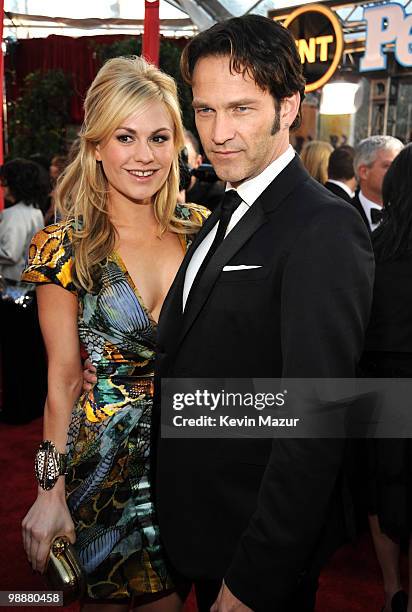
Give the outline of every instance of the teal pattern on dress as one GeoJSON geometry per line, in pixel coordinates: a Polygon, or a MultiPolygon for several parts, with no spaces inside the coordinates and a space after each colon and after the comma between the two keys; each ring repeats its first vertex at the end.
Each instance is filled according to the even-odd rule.
{"type": "MultiPolygon", "coordinates": [[[[119,255],[114,251],[101,266],[100,280],[93,294],[76,290],[72,278],[73,263],[71,241],[73,223],[51,225],[35,235],[30,246],[28,266],[23,274],[23,280],[39,284],[54,283],[74,293],[78,299],[78,329],[83,357],[89,356],[97,371],[98,382],[92,391],[81,396],[74,406],[68,434],[69,473],[66,477],[67,502],[76,528],[76,547],[88,578],[88,596],[95,599],[124,599],[136,594],[160,592],[173,587],[163,555],[152,497],[150,478],[150,437],[156,333],[156,324],[148,312],[119,255]]],[[[176,216],[185,219],[195,218],[200,222],[209,214],[205,208],[194,205],[176,207],[176,216]]],[[[190,236],[181,235],[182,248],[186,249],[190,243],[190,236]]]]}

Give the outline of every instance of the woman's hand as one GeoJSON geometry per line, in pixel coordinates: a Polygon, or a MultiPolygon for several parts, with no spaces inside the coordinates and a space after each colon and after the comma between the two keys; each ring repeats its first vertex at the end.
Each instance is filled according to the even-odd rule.
{"type": "Polygon", "coordinates": [[[87,392],[91,390],[97,382],[96,371],[95,367],[89,359],[84,362],[83,369],[83,391],[87,392]]]}
{"type": "Polygon", "coordinates": [[[24,547],[29,561],[34,569],[42,573],[45,571],[47,561],[52,541],[58,536],[66,536],[72,544],[76,541],[74,525],[63,493],[54,490],[48,491],[42,491],[39,492],[37,499],[24,518],[22,523],[24,547]]]}

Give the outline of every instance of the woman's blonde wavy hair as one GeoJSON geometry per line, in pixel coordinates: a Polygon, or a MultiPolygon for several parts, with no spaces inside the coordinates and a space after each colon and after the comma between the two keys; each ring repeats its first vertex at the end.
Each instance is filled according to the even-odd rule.
{"type": "Polygon", "coordinates": [[[328,179],[328,164],[330,155],[333,151],[333,148],[331,144],[325,141],[314,141],[307,142],[303,147],[301,153],[301,159],[309,174],[319,182],[325,184],[328,179]]]}
{"type": "Polygon", "coordinates": [[[78,153],[58,181],[55,194],[56,205],[64,220],[74,220],[73,241],[74,267],[73,273],[75,285],[92,292],[99,275],[100,263],[104,261],[114,249],[117,235],[108,213],[108,195],[107,182],[101,164],[96,161],[95,154],[96,145],[108,139],[124,120],[137,112],[145,110],[150,104],[159,101],[167,108],[174,126],[174,147],[175,153],[169,174],[161,189],[154,196],[154,211],[161,234],[167,230],[177,233],[193,233],[197,231],[200,222],[180,219],[174,216],[179,186],[179,166],[178,155],[184,145],[184,135],[176,85],[173,79],[140,57],[131,56],[111,59],[102,67],[88,90],[84,104],[85,116],[81,131],[78,153]]]}

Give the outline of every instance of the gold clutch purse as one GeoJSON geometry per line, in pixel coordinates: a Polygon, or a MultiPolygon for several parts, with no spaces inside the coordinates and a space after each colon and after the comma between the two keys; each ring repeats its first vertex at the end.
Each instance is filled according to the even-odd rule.
{"type": "Polygon", "coordinates": [[[86,581],[85,574],[77,554],[73,546],[67,538],[61,536],[55,538],[51,546],[49,558],[45,573],[46,583],[51,590],[63,592],[63,600],[65,605],[82,598],[86,590],[86,581]]]}

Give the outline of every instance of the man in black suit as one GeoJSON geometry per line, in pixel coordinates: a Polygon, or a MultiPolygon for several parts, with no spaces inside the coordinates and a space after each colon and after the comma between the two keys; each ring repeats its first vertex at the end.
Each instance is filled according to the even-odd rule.
{"type": "Polygon", "coordinates": [[[325,185],[331,192],[348,202],[351,203],[354,196],[357,182],[356,181],[353,165],[354,153],[354,149],[349,145],[344,145],[337,148],[330,154],[328,165],[328,180],[325,185]]]}
{"type": "Polygon", "coordinates": [[[361,215],[369,231],[372,232],[377,228],[382,218],[382,187],[383,179],[392,162],[404,146],[401,141],[391,136],[372,136],[361,141],[356,147],[354,161],[354,168],[359,184],[359,189],[356,193],[352,203],[361,215]]]}
{"type": "MultiPolygon", "coordinates": [[[[368,319],[372,292],[373,260],[368,233],[356,212],[309,177],[289,143],[289,130],[298,124],[304,88],[301,63],[293,36],[278,23],[260,16],[250,15],[220,23],[191,40],[182,55],[183,76],[192,84],[197,128],[205,151],[220,178],[226,182],[229,193],[200,230],[179,271],[163,307],[158,333],[157,390],[161,378],[195,377],[200,378],[313,378],[354,377],[368,319]]],[[[317,575],[324,560],[345,535],[341,475],[344,441],[323,439],[159,439],[157,459],[157,505],[161,535],[171,563],[181,575],[194,582],[200,611],[303,612],[314,608],[317,575]]]]}

